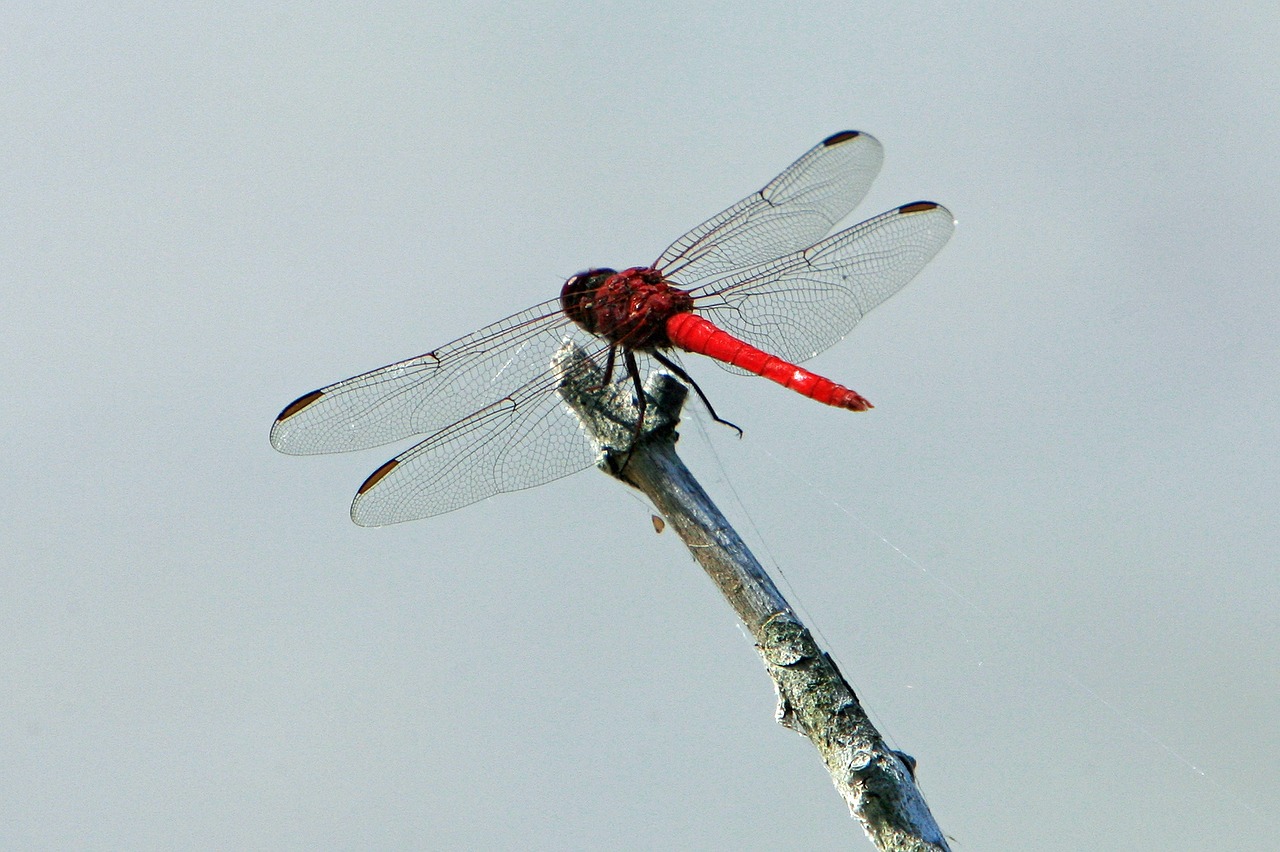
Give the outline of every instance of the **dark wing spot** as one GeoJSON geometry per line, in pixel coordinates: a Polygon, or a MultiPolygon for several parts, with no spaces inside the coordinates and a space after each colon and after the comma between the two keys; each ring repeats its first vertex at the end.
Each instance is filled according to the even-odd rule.
{"type": "Polygon", "coordinates": [[[936,203],[925,201],[920,201],[904,205],[898,208],[898,212],[902,214],[909,214],[929,211],[940,207],[936,203]]]}
{"type": "Polygon", "coordinates": [[[861,135],[860,131],[849,130],[845,130],[832,135],[823,140],[821,144],[827,147],[833,146],[857,137],[861,135]]]}
{"type": "Polygon", "coordinates": [[[320,390],[316,390],[302,396],[285,407],[281,412],[276,419],[279,422],[286,420],[309,406],[325,394],[320,390]]]}
{"type": "Polygon", "coordinates": [[[381,466],[370,475],[359,488],[357,492],[358,495],[363,495],[371,489],[383,478],[393,470],[399,463],[399,459],[392,459],[381,466]]]}

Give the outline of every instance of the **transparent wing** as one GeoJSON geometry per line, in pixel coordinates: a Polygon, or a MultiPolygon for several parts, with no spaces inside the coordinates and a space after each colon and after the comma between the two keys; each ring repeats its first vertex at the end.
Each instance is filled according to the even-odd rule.
{"type": "Polygon", "coordinates": [[[691,281],[729,272],[805,248],[824,236],[862,200],[884,161],[882,145],[872,136],[856,131],[842,131],[822,141],[761,189],[685,234],[665,250],[653,266],[665,275],[691,281]]]}
{"type": "Polygon", "coordinates": [[[360,450],[417,435],[430,434],[524,386],[547,370],[551,358],[572,325],[554,299],[481,329],[426,354],[350,378],[302,396],[282,411],[271,429],[271,446],[282,452],[299,455],[360,450]]]}
{"type": "MultiPolygon", "coordinates": [[[[281,412],[271,430],[271,444],[283,453],[306,454],[359,450],[414,436],[429,436],[376,470],[360,488],[350,511],[357,524],[375,526],[444,513],[495,494],[539,485],[590,466],[595,451],[556,393],[558,378],[550,361],[567,338],[600,363],[609,344],[572,323],[553,299],[420,356],[342,381],[300,397],[281,412]]],[[[728,331],[789,360],[806,360],[844,336],[866,312],[906,284],[948,239],[954,224],[947,210],[926,201],[904,206],[816,243],[863,198],[883,159],[879,143],[868,135],[849,131],[827,138],[762,189],[685,235],[668,249],[656,265],[674,281],[690,288],[699,309],[728,331]]],[[[611,381],[631,381],[619,363],[611,381]]]]}
{"type": "MultiPolygon", "coordinates": [[[[379,526],[442,514],[497,494],[533,487],[587,468],[595,461],[594,445],[556,392],[559,379],[548,363],[547,369],[504,398],[443,429],[380,467],[362,485],[351,507],[352,520],[363,526],[379,526]]],[[[603,368],[607,345],[584,333],[569,336],[603,368]]],[[[631,380],[618,363],[612,381],[630,384],[631,380]]]]}
{"type": "Polygon", "coordinates": [[[801,362],[820,353],[844,337],[865,314],[905,286],[945,244],[954,230],[954,219],[947,209],[931,202],[916,202],[892,210],[822,240],[807,249],[702,283],[691,289],[697,311],[731,334],[788,361],[801,362]]]}

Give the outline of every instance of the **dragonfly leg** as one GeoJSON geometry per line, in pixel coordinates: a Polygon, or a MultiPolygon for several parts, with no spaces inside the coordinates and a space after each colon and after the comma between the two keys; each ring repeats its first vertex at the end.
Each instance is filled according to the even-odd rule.
{"type": "Polygon", "coordinates": [[[713,420],[734,429],[738,434],[740,439],[743,435],[743,430],[735,424],[720,417],[705,394],[696,382],[688,374],[683,368],[660,352],[655,350],[651,353],[658,362],[670,370],[679,378],[692,387],[710,414],[713,420]]]}
{"type": "MultiPolygon", "coordinates": [[[[621,474],[629,463],[635,449],[638,445],[643,432],[647,403],[647,399],[641,378],[638,364],[631,350],[623,348],[624,366],[631,379],[635,392],[635,422],[634,431],[630,445],[620,460],[612,455],[608,459],[611,470],[614,474],[621,474]]],[[[612,371],[616,347],[611,347],[610,350],[607,374],[612,371]]],[[[602,383],[602,387],[607,387],[609,383],[608,378],[602,383]]]]}
{"type": "Polygon", "coordinates": [[[608,350],[607,358],[602,378],[598,387],[592,388],[593,391],[598,391],[608,387],[612,381],[616,360],[617,346],[611,345],[608,350]]]}
{"type": "MultiPolygon", "coordinates": [[[[627,370],[631,377],[636,395],[636,413],[635,432],[632,443],[632,450],[637,445],[643,431],[647,402],[647,396],[644,389],[637,361],[632,350],[624,348],[624,362],[627,370]]],[[[630,451],[623,463],[623,468],[630,457],[630,451]]]]}

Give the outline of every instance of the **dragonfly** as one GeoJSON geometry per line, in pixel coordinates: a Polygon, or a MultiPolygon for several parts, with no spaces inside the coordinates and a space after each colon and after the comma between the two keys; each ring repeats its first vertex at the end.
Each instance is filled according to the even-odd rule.
{"type": "Polygon", "coordinates": [[[864,197],[883,162],[883,146],[868,133],[848,130],[827,137],[760,189],[684,234],[647,267],[590,269],[568,278],[558,296],[428,352],[306,393],[280,411],[270,431],[271,446],[285,454],[302,455],[358,451],[416,437],[417,443],[376,469],[358,489],[350,510],[355,524],[378,526],[443,514],[498,494],[540,485],[593,466],[597,452],[557,391],[562,378],[552,359],[564,346],[575,346],[602,369],[604,388],[630,389],[642,420],[645,401],[639,377],[664,366],[694,386],[713,419],[724,422],[676,359],[678,351],[706,354],[731,371],[760,375],[822,403],[860,412],[872,407],[859,393],[799,366],[846,336],[863,316],[905,286],[947,242],[956,225],[951,212],[937,203],[917,200],[831,234],[864,197]]]}

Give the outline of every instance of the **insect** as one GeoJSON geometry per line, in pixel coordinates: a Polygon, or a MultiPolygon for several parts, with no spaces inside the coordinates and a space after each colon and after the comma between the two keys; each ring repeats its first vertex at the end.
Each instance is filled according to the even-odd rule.
{"type": "Polygon", "coordinates": [[[631,383],[643,418],[642,376],[657,362],[692,384],[716,420],[722,419],[672,355],[679,350],[706,354],[732,369],[761,375],[822,403],[858,411],[872,407],[858,392],[797,366],[843,338],[866,313],[905,286],[944,245],[954,230],[954,218],[944,207],[928,201],[909,203],[827,236],[864,196],[884,160],[881,144],[868,134],[845,130],[823,140],[764,187],[678,238],[649,266],[622,269],[594,268],[568,278],[559,297],[522,311],[429,352],[308,393],[283,408],[271,430],[271,444],[281,452],[300,455],[360,450],[418,436],[420,442],[378,468],[359,488],[350,512],[356,524],[375,526],[445,513],[498,493],[532,487],[591,466],[595,451],[555,392],[559,381],[551,358],[567,341],[575,344],[604,369],[605,383],[631,383]]]}

